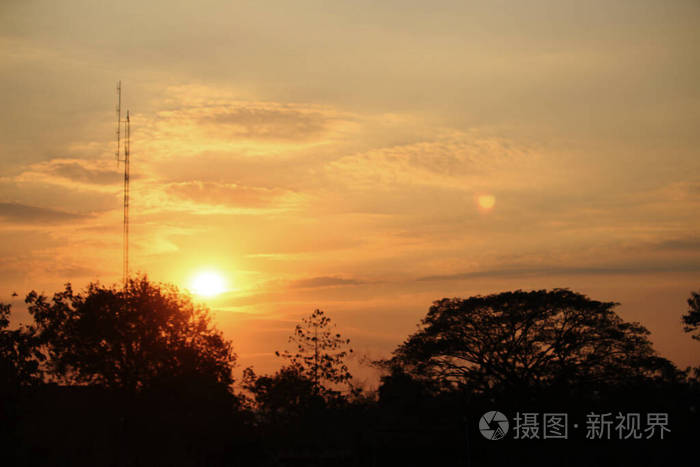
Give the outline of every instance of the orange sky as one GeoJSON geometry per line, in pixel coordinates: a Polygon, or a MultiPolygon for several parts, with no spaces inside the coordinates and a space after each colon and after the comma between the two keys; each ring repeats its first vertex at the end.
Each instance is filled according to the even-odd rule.
{"type": "Polygon", "coordinates": [[[0,5],[0,301],[33,288],[51,293],[70,280],[79,287],[94,279],[112,284],[121,277],[121,173],[114,160],[114,85],[121,78],[132,123],[132,269],[187,288],[197,271],[218,270],[232,290],[208,301],[220,326],[234,342],[242,365],[270,371],[278,364],[271,353],[283,347],[296,322],[315,308],[325,309],[359,352],[374,358],[385,356],[410,333],[435,299],[521,289],[568,287],[596,299],[621,302],[620,315],[648,326],[657,349],[681,365],[700,364],[698,344],[682,333],[679,319],[690,291],[700,288],[700,125],[699,4],[695,2],[471,2],[433,1],[162,2],[9,1],[0,5]]]}

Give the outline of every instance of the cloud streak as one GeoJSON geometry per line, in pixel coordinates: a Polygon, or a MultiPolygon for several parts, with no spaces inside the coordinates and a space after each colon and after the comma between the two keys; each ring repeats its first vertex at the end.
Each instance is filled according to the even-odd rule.
{"type": "MultiPolygon", "coordinates": [[[[11,180],[18,183],[41,183],[61,186],[74,190],[108,192],[113,192],[123,181],[123,172],[117,169],[116,164],[109,164],[104,161],[93,159],[88,160],[65,158],[56,158],[48,161],[30,164],[18,175],[11,180]]],[[[139,179],[138,174],[134,174],[133,179],[139,179]]]]}
{"type": "Polygon", "coordinates": [[[354,279],[347,279],[339,277],[329,276],[320,276],[292,281],[289,286],[291,288],[301,289],[318,288],[330,287],[349,286],[360,285],[364,283],[354,279]]]}
{"type": "Polygon", "coordinates": [[[191,181],[167,184],[165,188],[166,192],[181,199],[185,199],[200,203],[216,205],[228,205],[236,207],[250,207],[254,208],[274,206],[278,208],[284,206],[290,207],[301,202],[302,196],[288,190],[277,188],[268,188],[244,186],[232,183],[224,183],[208,181],[191,181]]]}
{"type": "Polygon", "coordinates": [[[67,223],[88,218],[89,216],[81,214],[77,214],[53,209],[31,206],[17,203],[0,203],[0,217],[7,221],[15,223],[44,224],[56,224],[67,223]]]}
{"type": "Polygon", "coordinates": [[[579,267],[551,266],[506,268],[500,269],[489,269],[441,275],[435,275],[420,277],[415,280],[419,281],[454,281],[481,278],[507,278],[541,276],[595,276],[618,275],[634,275],[666,273],[700,272],[700,262],[689,261],[676,263],[609,266],[583,266],[579,267]]]}
{"type": "Polygon", "coordinates": [[[224,109],[218,113],[204,115],[198,118],[199,122],[205,125],[217,127],[217,132],[229,134],[233,138],[242,138],[254,140],[271,140],[304,141],[320,137],[330,127],[331,119],[319,111],[304,111],[293,109],[266,106],[262,107],[245,106],[224,109]]]}

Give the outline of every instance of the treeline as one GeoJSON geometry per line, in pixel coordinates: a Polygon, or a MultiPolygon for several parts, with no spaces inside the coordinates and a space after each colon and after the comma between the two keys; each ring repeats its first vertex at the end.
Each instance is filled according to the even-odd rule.
{"type": "MultiPolygon", "coordinates": [[[[700,376],[697,370],[679,368],[653,350],[647,329],[638,323],[625,322],[615,312],[616,303],[596,301],[566,289],[515,292],[435,301],[416,332],[399,345],[389,358],[371,363],[384,372],[376,392],[357,387],[345,362],[352,351],[350,340],[340,334],[324,311],[316,310],[292,330],[289,349],[277,351],[282,367],[274,373],[260,375],[246,367],[241,381],[234,382],[232,372],[238,361],[232,345],[211,323],[209,311],[172,287],[137,277],[121,288],[92,284],[80,293],[69,286],[49,298],[31,291],[25,299],[33,323],[10,330],[10,306],[0,304],[0,432],[2,465],[174,465],[310,466],[459,465],[659,465],[688,453],[700,427],[700,376]]],[[[692,293],[681,322],[694,339],[700,338],[700,295],[692,293]]]]}

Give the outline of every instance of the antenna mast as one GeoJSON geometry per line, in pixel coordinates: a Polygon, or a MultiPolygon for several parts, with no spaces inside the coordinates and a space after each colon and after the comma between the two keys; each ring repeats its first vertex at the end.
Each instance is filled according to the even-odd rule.
{"type": "Polygon", "coordinates": [[[128,108],[125,121],[121,119],[121,81],[117,82],[117,106],[116,110],[117,116],[117,128],[116,133],[117,145],[115,154],[118,166],[120,162],[124,162],[124,186],[123,209],[123,279],[124,287],[126,287],[129,274],[129,215],[130,193],[129,185],[130,171],[130,120],[128,108]],[[125,139],[124,144],[123,159],[121,153],[121,127],[124,123],[124,133],[125,139]]]}

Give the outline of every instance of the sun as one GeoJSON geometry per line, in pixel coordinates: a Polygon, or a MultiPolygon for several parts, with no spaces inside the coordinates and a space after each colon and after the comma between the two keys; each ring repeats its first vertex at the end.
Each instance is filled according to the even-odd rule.
{"type": "Polygon", "coordinates": [[[191,282],[191,289],[194,294],[206,297],[213,297],[226,291],[226,283],[223,277],[215,272],[208,271],[204,272],[200,272],[194,276],[191,282]]]}
{"type": "Polygon", "coordinates": [[[479,195],[477,198],[477,202],[480,208],[487,211],[493,208],[495,204],[495,198],[493,195],[487,194],[482,194],[484,195],[479,195]]]}

